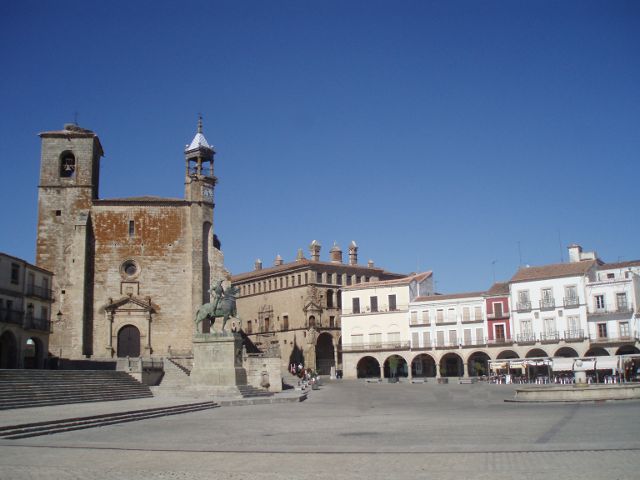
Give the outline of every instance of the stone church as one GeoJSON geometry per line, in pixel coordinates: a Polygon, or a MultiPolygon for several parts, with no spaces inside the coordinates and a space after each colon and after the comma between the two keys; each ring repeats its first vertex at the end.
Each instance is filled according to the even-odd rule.
{"type": "Polygon", "coordinates": [[[185,150],[185,191],[183,199],[150,196],[104,199],[99,198],[100,163],[104,148],[95,132],[70,124],[62,130],[40,133],[42,145],[39,192],[39,207],[36,265],[53,272],[54,311],[49,350],[52,355],[65,359],[111,359],[115,357],[190,354],[194,328],[194,315],[200,305],[209,301],[212,281],[226,277],[220,245],[213,233],[214,188],[217,180],[214,174],[214,149],[203,136],[201,119],[196,135],[185,150]]]}

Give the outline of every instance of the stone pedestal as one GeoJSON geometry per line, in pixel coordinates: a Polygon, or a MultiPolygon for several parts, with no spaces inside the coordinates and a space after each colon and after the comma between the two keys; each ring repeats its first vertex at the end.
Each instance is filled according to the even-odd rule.
{"type": "Polygon", "coordinates": [[[200,389],[207,389],[211,387],[234,387],[247,384],[247,374],[242,365],[242,339],[239,334],[232,332],[214,332],[216,333],[196,334],[193,340],[193,348],[194,362],[190,376],[191,386],[200,389]]]}

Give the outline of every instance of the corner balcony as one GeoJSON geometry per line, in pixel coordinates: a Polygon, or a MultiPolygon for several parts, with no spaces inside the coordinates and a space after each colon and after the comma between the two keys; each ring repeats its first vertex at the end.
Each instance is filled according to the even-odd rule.
{"type": "Polygon", "coordinates": [[[7,323],[18,325],[22,326],[23,322],[24,312],[19,310],[8,309],[2,308],[0,311],[0,321],[7,323]]]}
{"type": "Polygon", "coordinates": [[[53,293],[51,289],[45,288],[39,286],[31,285],[27,285],[26,292],[26,296],[28,296],[51,301],[53,300],[53,293]]]}
{"type": "Polygon", "coordinates": [[[50,332],[50,321],[46,319],[42,318],[29,318],[25,320],[25,324],[24,329],[36,330],[46,332],[50,332]]]}
{"type": "Polygon", "coordinates": [[[619,346],[625,344],[634,343],[639,340],[637,331],[636,333],[628,335],[616,336],[599,336],[590,338],[590,345],[607,346],[619,346]]]}

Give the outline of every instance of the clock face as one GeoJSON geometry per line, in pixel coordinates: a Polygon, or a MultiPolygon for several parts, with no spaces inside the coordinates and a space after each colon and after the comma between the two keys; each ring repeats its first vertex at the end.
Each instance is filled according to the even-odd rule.
{"type": "Polygon", "coordinates": [[[202,194],[205,199],[212,199],[213,197],[213,190],[212,188],[207,186],[203,186],[202,189],[202,194]]]}

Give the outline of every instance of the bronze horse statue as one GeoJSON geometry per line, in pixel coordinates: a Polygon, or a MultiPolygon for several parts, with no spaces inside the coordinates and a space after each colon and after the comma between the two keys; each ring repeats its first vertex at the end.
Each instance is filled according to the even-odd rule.
{"type": "Polygon", "coordinates": [[[240,289],[236,287],[232,286],[225,291],[224,291],[221,298],[217,298],[215,302],[203,304],[197,311],[195,321],[196,325],[206,319],[210,319],[212,328],[215,323],[216,318],[221,317],[223,318],[222,332],[223,330],[224,332],[227,321],[232,317],[238,320],[239,324],[241,322],[237,315],[236,300],[236,296],[240,289]]]}

